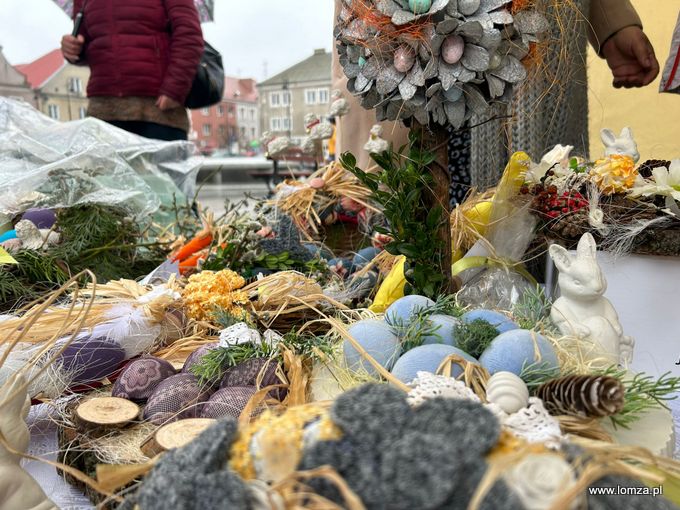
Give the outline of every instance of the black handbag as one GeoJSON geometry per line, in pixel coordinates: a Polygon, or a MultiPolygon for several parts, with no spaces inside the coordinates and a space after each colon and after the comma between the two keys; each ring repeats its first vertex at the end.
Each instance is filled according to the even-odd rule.
{"type": "Polygon", "coordinates": [[[225,76],[221,54],[209,44],[205,41],[205,48],[200,62],[190,91],[185,102],[185,106],[190,109],[197,109],[207,107],[215,104],[221,101],[223,95],[225,83],[225,76]]]}

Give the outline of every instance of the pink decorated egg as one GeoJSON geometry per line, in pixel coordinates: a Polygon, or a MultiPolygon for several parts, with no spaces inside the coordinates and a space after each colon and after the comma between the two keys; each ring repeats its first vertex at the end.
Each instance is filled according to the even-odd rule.
{"type": "Polygon", "coordinates": [[[443,41],[441,51],[443,60],[449,64],[455,64],[460,60],[463,54],[465,46],[465,43],[462,37],[454,34],[449,36],[443,41]]]}
{"type": "Polygon", "coordinates": [[[314,189],[322,189],[325,185],[326,184],[324,179],[318,177],[311,179],[309,182],[309,186],[314,189]]]}
{"type": "Polygon", "coordinates": [[[200,347],[189,355],[183,366],[182,371],[184,373],[190,373],[191,368],[196,364],[201,362],[202,358],[207,354],[213,350],[217,349],[220,345],[217,343],[210,343],[200,347]]]}
{"type": "Polygon", "coordinates": [[[168,361],[150,356],[135,360],[129,363],[122,372],[114,384],[112,391],[112,396],[139,401],[148,399],[159,384],[164,380],[176,374],[176,370],[168,361]]]}
{"type": "Polygon", "coordinates": [[[158,385],[150,396],[144,409],[144,418],[155,424],[161,424],[186,418],[192,418],[200,416],[204,402],[208,400],[211,393],[209,389],[199,386],[198,380],[194,375],[186,373],[180,373],[164,380],[158,385]]]}
{"type": "Polygon", "coordinates": [[[397,48],[394,54],[394,66],[397,71],[401,73],[407,73],[413,66],[415,62],[416,57],[415,52],[410,46],[406,45],[402,45],[397,48]]]}

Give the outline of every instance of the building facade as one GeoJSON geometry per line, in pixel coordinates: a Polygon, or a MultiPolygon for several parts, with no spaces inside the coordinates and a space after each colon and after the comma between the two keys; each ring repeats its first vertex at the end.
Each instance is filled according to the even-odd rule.
{"type": "Polygon", "coordinates": [[[191,111],[192,127],[191,138],[203,153],[211,153],[217,150],[238,154],[248,151],[260,137],[258,103],[258,95],[256,83],[253,79],[242,79],[231,77],[225,77],[225,89],[222,101],[216,105],[191,111]]]}
{"type": "Polygon", "coordinates": [[[7,61],[2,51],[2,47],[0,45],[0,96],[23,99],[32,105],[37,107],[37,98],[32,89],[26,77],[18,70],[7,61]]]}
{"type": "Polygon", "coordinates": [[[322,49],[314,50],[313,55],[259,84],[258,88],[260,95],[260,129],[278,135],[288,136],[295,142],[301,141],[306,135],[304,119],[309,112],[321,117],[327,117],[330,105],[331,71],[331,54],[322,49]]]}
{"type": "Polygon", "coordinates": [[[90,74],[89,67],[71,65],[64,60],[60,50],[54,50],[31,63],[16,66],[17,70],[23,73],[34,92],[37,100],[37,108],[43,113],[56,120],[63,121],[82,119],[87,116],[87,104],[86,89],[90,74]]]}

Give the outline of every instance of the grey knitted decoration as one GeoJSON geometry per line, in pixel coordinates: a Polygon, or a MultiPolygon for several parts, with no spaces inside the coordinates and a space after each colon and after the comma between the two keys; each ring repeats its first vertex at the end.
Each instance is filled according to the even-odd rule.
{"type": "Polygon", "coordinates": [[[472,185],[484,190],[497,183],[511,154],[517,151],[525,151],[535,160],[540,160],[541,156],[557,144],[574,145],[574,154],[587,155],[589,146],[586,56],[588,24],[582,13],[588,13],[590,0],[573,0],[569,2],[560,2],[553,0],[538,0],[538,10],[546,12],[551,25],[551,34],[546,56],[538,72],[530,71],[528,79],[516,89],[510,105],[499,103],[485,118],[473,117],[470,122],[471,126],[484,123],[472,129],[472,185]],[[483,123],[486,119],[512,115],[512,117],[483,123]]]}

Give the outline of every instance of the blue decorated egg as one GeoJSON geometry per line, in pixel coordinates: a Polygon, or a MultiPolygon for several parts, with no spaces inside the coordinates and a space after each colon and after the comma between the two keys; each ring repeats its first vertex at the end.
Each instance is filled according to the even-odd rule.
{"type": "Polygon", "coordinates": [[[385,317],[385,321],[390,325],[397,328],[407,327],[411,322],[413,318],[418,312],[426,310],[435,305],[435,302],[425,296],[415,295],[409,295],[401,298],[396,301],[386,310],[385,317]]]}
{"type": "MultiPolygon", "coordinates": [[[[377,319],[368,319],[356,322],[348,329],[349,333],[371,357],[388,370],[392,367],[399,355],[401,348],[399,339],[385,322],[377,319]]],[[[376,369],[366,360],[362,356],[349,341],[345,340],[343,348],[345,361],[348,368],[355,370],[364,370],[373,376],[377,374],[376,369]]]]}
{"type": "Polygon", "coordinates": [[[0,243],[11,240],[17,238],[16,230],[10,230],[0,234],[0,243]]]}
{"type": "Polygon", "coordinates": [[[411,11],[415,14],[422,14],[427,13],[430,9],[432,5],[432,0],[409,0],[408,4],[411,11]]]}
{"type": "Polygon", "coordinates": [[[459,322],[456,318],[446,315],[434,314],[429,317],[429,324],[435,329],[434,333],[423,337],[423,344],[443,344],[457,347],[457,342],[455,338],[455,329],[459,322]]]}
{"type": "Polygon", "coordinates": [[[28,220],[35,224],[38,229],[51,229],[56,221],[56,215],[53,209],[29,209],[22,215],[22,220],[28,220]]]}
{"type": "Polygon", "coordinates": [[[380,249],[373,247],[368,247],[362,249],[357,252],[353,259],[352,264],[357,268],[361,268],[365,266],[371,262],[381,251],[380,249]]]}
{"type": "MultiPolygon", "coordinates": [[[[405,383],[411,382],[417,375],[421,371],[435,373],[446,357],[452,355],[458,355],[471,362],[478,363],[475,359],[463,351],[453,346],[440,344],[427,344],[411,349],[400,357],[395,364],[392,370],[392,374],[401,381],[405,383]]],[[[462,368],[454,364],[452,368],[452,376],[456,377],[462,373],[462,368]]]]}
{"type": "Polygon", "coordinates": [[[495,338],[480,357],[480,364],[492,374],[502,371],[507,371],[519,376],[523,367],[539,363],[550,369],[555,369],[559,367],[556,353],[551,343],[541,335],[533,331],[520,329],[515,329],[501,334],[495,338]]]}
{"type": "Polygon", "coordinates": [[[504,314],[494,310],[478,309],[477,310],[473,310],[466,313],[461,317],[461,320],[466,323],[470,323],[476,320],[482,320],[486,321],[496,328],[500,334],[515,329],[519,329],[519,326],[504,314]]]}
{"type": "Polygon", "coordinates": [[[114,374],[125,359],[125,351],[119,344],[102,339],[84,338],[71,342],[59,356],[55,363],[60,366],[74,384],[83,384],[96,382],[114,374]]]}

